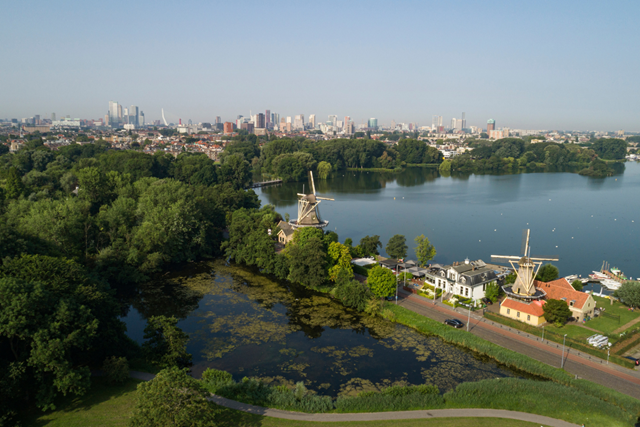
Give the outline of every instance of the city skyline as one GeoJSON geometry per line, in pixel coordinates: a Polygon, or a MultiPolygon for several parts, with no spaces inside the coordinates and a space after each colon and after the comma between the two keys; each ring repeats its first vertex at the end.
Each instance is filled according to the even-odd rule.
{"type": "Polygon", "coordinates": [[[55,4],[34,4],[29,29],[19,17],[25,6],[19,3],[7,4],[0,19],[0,34],[9,42],[0,46],[0,54],[11,59],[0,64],[0,74],[5,82],[0,110],[1,118],[17,118],[51,114],[98,119],[105,116],[104,100],[117,99],[131,101],[147,114],[147,122],[160,119],[161,107],[172,116],[170,121],[212,122],[218,115],[229,121],[240,112],[271,110],[283,115],[349,116],[357,125],[375,116],[381,125],[394,121],[429,125],[434,114],[445,118],[445,124],[465,110],[467,125],[484,126],[489,118],[499,118],[501,125],[526,129],[625,130],[640,131],[637,115],[640,84],[634,74],[640,62],[632,53],[640,40],[632,18],[640,11],[638,2],[579,2],[516,4],[501,1],[485,3],[355,2],[344,5],[336,2],[303,4],[246,2],[240,14],[236,5],[219,2],[190,1],[176,5],[143,1],[132,5],[116,0],[110,6],[65,0],[55,4]],[[117,22],[121,32],[110,32],[110,22],[117,22]]]}

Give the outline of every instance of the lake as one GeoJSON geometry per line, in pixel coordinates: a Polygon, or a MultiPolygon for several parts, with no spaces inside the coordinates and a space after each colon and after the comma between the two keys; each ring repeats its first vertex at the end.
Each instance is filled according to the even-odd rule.
{"type": "MultiPolygon", "coordinates": [[[[521,255],[522,229],[531,228],[531,255],[559,255],[560,261],[555,263],[562,276],[574,274],[585,276],[601,268],[604,260],[619,268],[629,277],[640,278],[640,163],[627,163],[623,174],[603,179],[592,179],[572,173],[528,173],[508,175],[476,175],[457,177],[441,177],[435,169],[409,168],[399,174],[372,172],[344,172],[329,180],[315,180],[317,194],[336,200],[320,202],[321,217],[329,222],[328,230],[337,231],[342,242],[350,236],[356,245],[364,235],[379,235],[384,247],[391,235],[406,235],[410,258],[415,259],[413,238],[424,233],[438,251],[433,262],[446,264],[468,258],[489,261],[492,254],[521,255]]],[[[294,219],[297,215],[297,193],[310,186],[300,181],[256,190],[263,204],[270,203],[283,215],[287,213],[294,219]]]]}
{"type": "Polygon", "coordinates": [[[310,291],[300,286],[280,282],[261,275],[250,269],[227,264],[222,260],[188,264],[142,286],[127,316],[123,319],[127,325],[128,335],[141,343],[146,319],[154,315],[175,316],[180,319],[178,326],[191,336],[186,349],[193,355],[193,374],[197,377],[208,367],[227,370],[239,381],[245,376],[258,377],[269,383],[291,385],[302,380],[310,390],[327,395],[354,395],[361,391],[376,390],[392,385],[435,383],[443,393],[463,382],[523,375],[501,366],[492,360],[443,342],[440,338],[426,336],[404,326],[346,308],[326,295],[310,291]]]}

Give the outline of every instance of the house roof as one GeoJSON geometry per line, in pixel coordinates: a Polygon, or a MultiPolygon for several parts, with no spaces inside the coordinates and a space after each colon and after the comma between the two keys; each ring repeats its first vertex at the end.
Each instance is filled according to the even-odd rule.
{"type": "Polygon", "coordinates": [[[295,231],[291,226],[290,224],[284,221],[279,221],[278,226],[283,233],[288,237],[293,235],[295,231]]]}
{"type": "Polygon", "coordinates": [[[535,301],[528,303],[522,301],[518,301],[510,298],[505,298],[501,304],[501,306],[512,309],[522,312],[526,314],[530,314],[535,316],[540,317],[544,315],[543,306],[546,301],[535,301]]]}
{"type": "Polygon", "coordinates": [[[573,306],[581,310],[590,296],[584,292],[576,291],[566,279],[562,278],[554,281],[548,282],[534,281],[534,285],[538,288],[544,291],[547,295],[546,299],[553,299],[560,300],[564,298],[568,305],[571,301],[575,301],[573,306]]]}

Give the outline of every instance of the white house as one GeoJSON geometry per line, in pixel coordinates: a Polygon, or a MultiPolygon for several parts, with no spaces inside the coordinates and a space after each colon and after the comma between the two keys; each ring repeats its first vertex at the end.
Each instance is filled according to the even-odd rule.
{"type": "Polygon", "coordinates": [[[498,279],[495,271],[486,265],[482,260],[472,261],[466,260],[462,263],[455,262],[452,265],[442,266],[436,264],[431,267],[425,277],[426,282],[446,292],[477,300],[485,297],[486,286],[498,279]]]}

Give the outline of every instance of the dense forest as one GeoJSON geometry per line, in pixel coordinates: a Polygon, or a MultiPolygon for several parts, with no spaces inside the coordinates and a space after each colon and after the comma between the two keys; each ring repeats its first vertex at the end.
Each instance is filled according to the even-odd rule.
{"type": "Polygon", "coordinates": [[[424,142],[411,139],[404,139],[394,146],[370,139],[337,139],[317,142],[300,138],[291,139],[287,138],[272,140],[260,147],[257,138],[251,136],[233,139],[222,154],[222,161],[224,165],[228,156],[240,155],[251,165],[255,172],[260,173],[264,176],[273,176],[288,181],[297,181],[306,178],[307,171],[317,169],[323,161],[325,166],[334,171],[350,168],[376,168],[393,169],[403,167],[409,164],[439,164],[443,159],[442,155],[437,149],[427,146],[424,142]]]}
{"type": "MultiPolygon", "coordinates": [[[[53,407],[57,395],[82,394],[89,386],[90,369],[99,369],[107,357],[116,356],[154,361],[161,366],[171,352],[161,338],[153,338],[145,351],[126,337],[124,324],[119,320],[123,307],[122,294],[135,292],[136,287],[171,264],[220,255],[223,231],[235,210],[259,208],[259,200],[253,191],[245,189],[250,182],[251,168],[241,156],[230,156],[221,167],[204,155],[184,153],[176,158],[161,152],[153,156],[133,151],[112,151],[106,143],[66,146],[55,152],[46,148],[40,138],[34,137],[17,153],[4,153],[0,157],[0,258],[0,422],[9,425],[16,409],[34,405],[44,409],[53,407]]],[[[175,328],[175,321],[159,318],[155,323],[159,331],[175,328]]],[[[174,360],[187,360],[180,355],[174,360]]]]}
{"type": "Polygon", "coordinates": [[[625,157],[627,145],[625,141],[617,139],[600,139],[587,146],[582,146],[575,144],[561,144],[549,142],[530,143],[518,138],[505,138],[495,141],[477,141],[469,143],[473,150],[455,157],[441,166],[441,171],[469,173],[477,172],[481,173],[516,172],[524,168],[530,170],[542,170],[546,168],[559,168],[572,167],[586,175],[595,176],[607,176],[617,171],[609,167],[600,159],[611,160],[621,160],[625,157]],[[600,172],[593,174],[585,172],[594,169],[600,172]]]}

